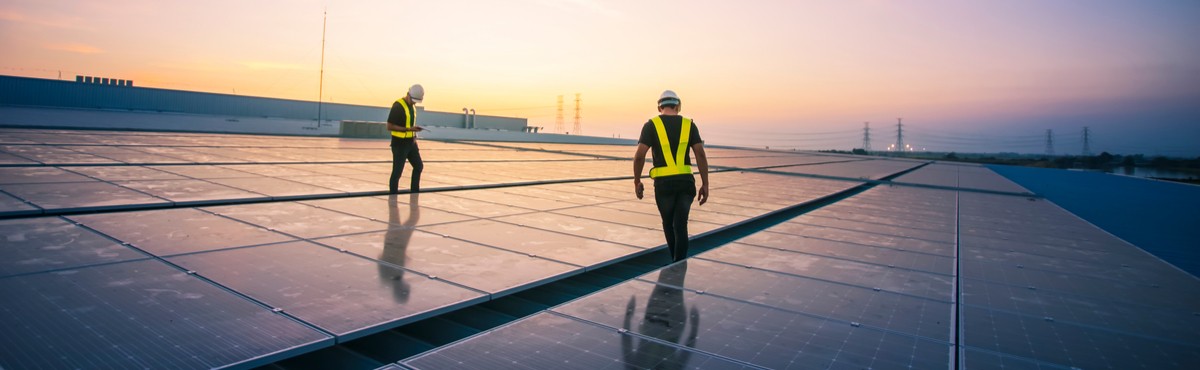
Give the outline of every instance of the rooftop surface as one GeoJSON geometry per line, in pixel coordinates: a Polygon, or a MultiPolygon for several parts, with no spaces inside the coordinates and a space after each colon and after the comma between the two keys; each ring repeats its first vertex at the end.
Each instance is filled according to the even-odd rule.
{"type": "MultiPolygon", "coordinates": [[[[0,333],[0,368],[305,368],[281,362],[363,340],[401,344],[407,326],[659,253],[665,246],[654,200],[633,198],[629,178],[631,145],[421,141],[426,164],[421,194],[385,195],[390,156],[386,140],[0,128],[0,333]]],[[[796,152],[710,148],[712,198],[705,206],[694,206],[689,230],[695,240],[716,244],[683,262],[672,264],[452,343],[410,357],[402,348],[342,349],[360,359],[361,368],[836,368],[1065,368],[1190,368],[1200,360],[1200,280],[1142,249],[1157,242],[1125,236],[1058,204],[1056,191],[1018,185],[1004,176],[1011,170],[965,164],[796,152]]],[[[1185,207],[1200,198],[1192,187],[1160,191],[1185,207]]],[[[1159,234],[1194,233],[1186,223],[1162,225],[1159,234]]]]}

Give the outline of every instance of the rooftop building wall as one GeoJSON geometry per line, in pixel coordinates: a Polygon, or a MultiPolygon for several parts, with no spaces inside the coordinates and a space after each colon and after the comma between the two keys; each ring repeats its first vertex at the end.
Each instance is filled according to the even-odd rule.
{"type": "MultiPolygon", "coordinates": [[[[82,81],[67,81],[9,76],[0,76],[0,105],[32,107],[43,107],[175,113],[236,117],[306,120],[316,121],[318,113],[318,102],[141,87],[133,86],[131,81],[121,84],[90,83],[82,81]]],[[[379,107],[333,103],[323,103],[320,108],[324,121],[385,121],[390,109],[390,101],[387,107],[379,107]]],[[[528,119],[479,115],[474,118],[474,128],[513,131],[524,131],[528,119]]],[[[418,124],[422,125],[465,128],[466,120],[461,113],[425,111],[418,107],[422,114],[418,115],[418,124]]]]}

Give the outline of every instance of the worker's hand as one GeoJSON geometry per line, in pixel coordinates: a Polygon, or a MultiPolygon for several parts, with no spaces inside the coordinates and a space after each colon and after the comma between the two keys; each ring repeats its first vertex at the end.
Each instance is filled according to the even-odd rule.
{"type": "Polygon", "coordinates": [[[701,205],[705,204],[709,196],[709,189],[707,184],[703,184],[699,189],[697,193],[697,200],[699,200],[699,204],[701,205]]]}
{"type": "Polygon", "coordinates": [[[411,131],[417,132],[426,130],[424,129],[426,128],[419,126],[415,126],[411,128],[411,131]]]}
{"type": "Polygon", "coordinates": [[[635,193],[637,198],[639,199],[643,199],[644,191],[644,187],[643,183],[639,181],[635,181],[635,193]]]}

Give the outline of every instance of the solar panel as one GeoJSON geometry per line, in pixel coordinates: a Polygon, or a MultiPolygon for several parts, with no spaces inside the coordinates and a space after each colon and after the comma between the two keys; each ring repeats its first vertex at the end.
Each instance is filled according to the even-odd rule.
{"type": "Polygon", "coordinates": [[[295,202],[284,202],[282,203],[234,205],[202,208],[206,211],[271,230],[303,238],[312,238],[382,230],[387,229],[387,223],[315,207],[295,202]]]}
{"type": "Polygon", "coordinates": [[[117,262],[146,258],[145,255],[89,230],[57,217],[42,217],[5,220],[0,220],[0,235],[5,236],[0,251],[0,277],[56,270],[77,268],[83,266],[117,262]]]}
{"type": "Polygon", "coordinates": [[[5,278],[0,280],[0,303],[0,328],[5,334],[0,337],[0,367],[15,369],[36,368],[208,368],[234,365],[253,366],[329,345],[332,338],[300,323],[157,261],[141,260],[5,278]]]}
{"type": "Polygon", "coordinates": [[[270,231],[264,228],[192,208],[79,215],[69,216],[70,219],[157,256],[165,256],[244,246],[275,243],[295,240],[295,238],[270,231]]]}
{"type": "Polygon", "coordinates": [[[495,248],[414,229],[397,226],[386,231],[318,239],[314,242],[392,264],[425,275],[499,296],[516,290],[581,271],[580,267],[511,251],[495,248]]]}
{"type": "Polygon", "coordinates": [[[404,361],[403,365],[416,369],[493,369],[502,368],[525,369],[728,369],[753,369],[757,368],[651,339],[549,313],[542,313],[502,328],[487,332],[480,336],[404,361]]]}
{"type": "Polygon", "coordinates": [[[615,243],[509,224],[488,220],[476,220],[444,225],[430,226],[422,229],[435,233],[500,248],[586,267],[602,265],[619,258],[641,253],[642,249],[615,243]]]}
{"type": "Polygon", "coordinates": [[[846,367],[895,368],[936,368],[948,363],[951,350],[949,344],[871,329],[853,323],[834,321],[717,296],[681,290],[672,281],[685,277],[660,274],[658,283],[631,281],[558,307],[552,311],[608,326],[614,330],[624,329],[646,336],[677,343],[704,352],[773,369],[846,367]]]}
{"type": "Polygon", "coordinates": [[[485,294],[368,259],[305,242],[291,242],[254,247],[233,249],[168,257],[169,261],[289,314],[338,336],[340,340],[347,340],[390,328],[457,307],[485,300],[485,294]]]}
{"type": "Polygon", "coordinates": [[[574,235],[585,238],[622,244],[642,248],[653,248],[664,244],[663,231],[643,226],[636,226],[586,219],[579,217],[543,212],[493,218],[494,220],[532,228],[574,235]]]}
{"type": "Polygon", "coordinates": [[[678,263],[640,278],[649,281],[660,281],[672,274],[686,274],[685,279],[679,279],[685,289],[746,301],[826,319],[842,321],[846,324],[857,323],[870,327],[948,342],[953,331],[951,303],[915,297],[819,279],[782,273],[703,259],[710,253],[705,253],[684,263],[678,263]]]}
{"type": "MultiPolygon", "coordinates": [[[[660,217],[652,199],[635,200],[628,177],[630,146],[518,143],[421,142],[426,164],[422,195],[380,196],[392,166],[385,141],[240,135],[124,133],[2,129],[0,143],[0,218],[0,254],[0,295],[22,298],[0,303],[2,328],[0,367],[249,367],[368,335],[640,256],[664,246],[660,217]],[[197,306],[160,304],[166,294],[185,302],[212,300],[197,306]],[[66,322],[94,330],[86,333],[56,329],[66,322]],[[42,211],[66,217],[27,217],[42,211]],[[284,333],[278,338],[248,328],[284,333]],[[78,351],[76,345],[107,350],[78,351]]],[[[689,233],[725,244],[691,259],[684,274],[674,266],[401,363],[414,368],[578,367],[781,368],[1180,368],[1200,363],[1197,312],[1200,295],[1196,279],[1077,217],[982,166],[795,152],[710,148],[714,169],[710,203],[693,207],[689,233]],[[911,169],[892,184],[853,179],[876,179],[911,169]],[[809,203],[836,193],[849,197],[809,203]]]]}
{"type": "Polygon", "coordinates": [[[168,200],[114,184],[94,181],[92,182],[23,184],[3,185],[3,191],[20,198],[41,208],[76,212],[134,208],[140,206],[166,206],[172,203],[168,200]]]}

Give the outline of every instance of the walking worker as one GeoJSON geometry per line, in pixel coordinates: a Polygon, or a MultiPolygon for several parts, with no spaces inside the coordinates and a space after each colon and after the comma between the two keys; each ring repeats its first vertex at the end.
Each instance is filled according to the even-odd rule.
{"type": "Polygon", "coordinates": [[[648,174],[654,181],[655,200],[661,216],[670,255],[673,261],[680,261],[688,256],[688,237],[687,224],[691,205],[694,197],[702,205],[707,201],[709,194],[708,165],[701,137],[695,124],[691,119],[681,116],[681,100],[672,90],[666,90],[661,94],[657,104],[660,115],[652,118],[643,126],[634,158],[634,179],[635,193],[638,199],[643,199],[644,187],[641,179],[647,151],[653,149],[653,167],[648,174]],[[694,152],[702,183],[697,191],[689,157],[689,150],[694,152]]]}
{"type": "Polygon", "coordinates": [[[387,128],[391,132],[392,170],[389,181],[389,192],[397,195],[399,180],[403,172],[405,159],[412,165],[410,192],[419,192],[421,171],[423,171],[423,165],[416,139],[416,133],[425,129],[415,125],[416,117],[415,104],[423,101],[424,91],[420,84],[414,84],[410,88],[406,96],[395,101],[392,106],[387,121],[387,128]]]}

